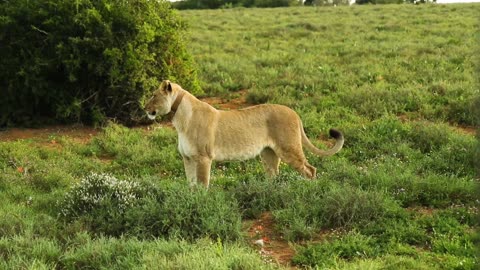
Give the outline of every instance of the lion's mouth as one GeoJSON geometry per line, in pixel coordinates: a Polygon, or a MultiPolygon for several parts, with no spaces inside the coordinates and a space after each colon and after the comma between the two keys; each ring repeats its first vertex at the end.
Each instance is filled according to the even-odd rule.
{"type": "Polygon", "coordinates": [[[156,111],[152,111],[154,112],[149,113],[151,112],[147,112],[147,117],[151,120],[155,120],[156,116],[156,111]]]}

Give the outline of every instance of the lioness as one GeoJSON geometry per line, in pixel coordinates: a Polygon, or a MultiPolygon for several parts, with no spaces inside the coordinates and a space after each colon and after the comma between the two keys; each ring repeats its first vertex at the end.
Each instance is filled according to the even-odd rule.
{"type": "Polygon", "coordinates": [[[180,86],[165,79],[154,93],[152,98],[147,102],[145,109],[148,117],[153,120],[160,115],[166,115],[172,111],[174,114],[172,122],[178,133],[178,149],[183,158],[187,178],[191,184],[196,184],[200,180],[207,188],[209,184],[211,164],[213,160],[223,161],[228,160],[246,160],[260,155],[267,173],[271,177],[278,175],[280,159],[294,168],[303,175],[309,178],[316,178],[316,169],[307,162],[302,148],[303,144],[311,151],[320,156],[329,156],[335,154],[342,148],[344,141],[342,133],[334,129],[330,129],[330,135],[337,140],[335,145],[327,151],[323,151],[315,147],[306,136],[299,116],[291,109],[283,105],[266,104],[254,106],[239,110],[225,111],[215,109],[210,105],[199,100],[180,86]]]}

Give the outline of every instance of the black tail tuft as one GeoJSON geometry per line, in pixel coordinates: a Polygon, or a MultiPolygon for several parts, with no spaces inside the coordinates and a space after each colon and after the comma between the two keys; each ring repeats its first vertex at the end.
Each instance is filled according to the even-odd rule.
{"type": "Polygon", "coordinates": [[[331,128],[329,132],[330,136],[336,139],[338,139],[344,136],[343,135],[340,131],[339,131],[335,129],[331,128]]]}

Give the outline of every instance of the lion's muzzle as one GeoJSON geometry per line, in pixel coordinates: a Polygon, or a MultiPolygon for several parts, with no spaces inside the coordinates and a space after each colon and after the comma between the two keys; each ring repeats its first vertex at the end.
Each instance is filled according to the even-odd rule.
{"type": "Polygon", "coordinates": [[[151,111],[152,112],[147,111],[147,117],[151,120],[155,120],[157,114],[156,110],[155,110],[151,111]]]}

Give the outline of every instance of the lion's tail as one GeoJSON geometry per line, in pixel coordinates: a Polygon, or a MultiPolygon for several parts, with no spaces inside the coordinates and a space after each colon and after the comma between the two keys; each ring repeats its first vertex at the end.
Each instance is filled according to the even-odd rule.
{"type": "Polygon", "coordinates": [[[344,143],[344,139],[343,134],[339,131],[335,129],[330,129],[329,133],[331,137],[335,138],[336,142],[334,146],[330,149],[326,150],[321,150],[312,144],[306,135],[302,125],[301,129],[302,135],[302,144],[309,150],[313,153],[321,157],[325,157],[333,155],[338,152],[342,149],[344,143]]]}

